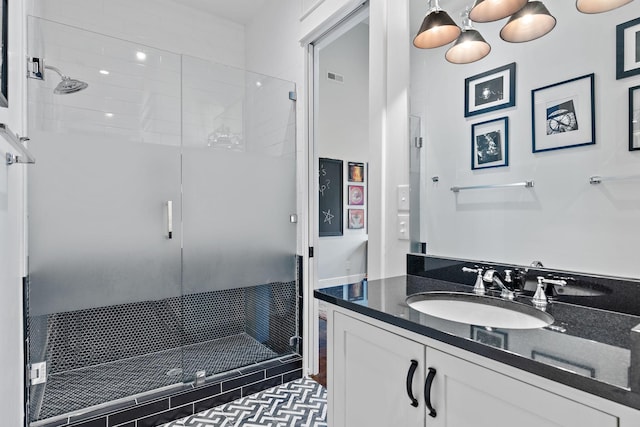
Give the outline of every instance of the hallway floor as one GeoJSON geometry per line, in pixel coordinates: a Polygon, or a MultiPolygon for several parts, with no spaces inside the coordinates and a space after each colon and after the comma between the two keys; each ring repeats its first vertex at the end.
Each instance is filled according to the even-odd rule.
{"type": "Polygon", "coordinates": [[[327,427],[326,389],[312,379],[302,378],[223,405],[161,426],[164,427],[297,427],[327,427]]]}

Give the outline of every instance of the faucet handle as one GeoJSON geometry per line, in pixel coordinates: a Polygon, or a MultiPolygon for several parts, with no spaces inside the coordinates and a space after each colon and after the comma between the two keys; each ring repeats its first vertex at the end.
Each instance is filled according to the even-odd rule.
{"type": "Polygon", "coordinates": [[[538,276],[537,278],[538,282],[536,291],[532,300],[533,306],[541,307],[545,307],[548,303],[545,291],[544,277],[538,276]]]}
{"type": "Polygon", "coordinates": [[[539,284],[549,284],[557,286],[563,286],[567,285],[567,284],[566,280],[562,279],[551,279],[540,276],[538,276],[537,279],[539,284]]]}
{"type": "Polygon", "coordinates": [[[483,269],[477,265],[474,265],[475,268],[463,267],[462,266],[462,271],[465,272],[472,273],[476,273],[481,274],[483,269]]]}
{"type": "Polygon", "coordinates": [[[481,295],[485,294],[485,289],[483,281],[483,268],[476,265],[472,268],[464,267],[462,269],[463,272],[468,272],[477,273],[476,281],[473,289],[474,293],[481,295]]]}
{"type": "Polygon", "coordinates": [[[546,285],[549,284],[556,286],[564,286],[568,283],[564,280],[560,279],[549,279],[541,276],[537,276],[537,289],[532,300],[533,304],[539,307],[543,307],[547,305],[548,301],[546,294],[546,285]]]}
{"type": "Polygon", "coordinates": [[[505,269],[504,272],[505,277],[504,278],[505,282],[511,283],[512,281],[513,283],[513,278],[512,273],[513,275],[513,270],[509,269],[505,269]]]}

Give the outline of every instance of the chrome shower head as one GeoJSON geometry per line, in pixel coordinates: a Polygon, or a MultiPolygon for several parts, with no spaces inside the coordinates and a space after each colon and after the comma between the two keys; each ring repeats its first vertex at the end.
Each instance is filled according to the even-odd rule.
{"type": "Polygon", "coordinates": [[[55,87],[54,92],[56,94],[68,94],[75,93],[84,89],[88,87],[87,83],[79,80],[73,79],[61,73],[59,69],[53,66],[45,65],[45,69],[50,69],[56,72],[61,78],[61,82],[55,87]]]}
{"type": "Polygon", "coordinates": [[[63,76],[61,81],[54,90],[54,94],[69,94],[77,92],[84,89],[88,87],[87,83],[79,80],[68,78],[70,77],[63,76]]]}

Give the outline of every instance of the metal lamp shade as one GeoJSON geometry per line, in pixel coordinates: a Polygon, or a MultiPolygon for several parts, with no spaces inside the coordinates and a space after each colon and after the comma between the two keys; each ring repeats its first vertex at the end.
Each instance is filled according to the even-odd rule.
{"type": "Polygon", "coordinates": [[[530,41],[541,37],[550,32],[556,26],[556,20],[549,12],[542,2],[538,1],[529,1],[525,6],[513,15],[505,25],[500,32],[500,36],[504,41],[517,43],[530,41]]]}
{"type": "Polygon", "coordinates": [[[473,7],[469,13],[469,17],[472,21],[479,22],[490,22],[502,19],[515,13],[523,7],[524,7],[528,0],[476,0],[473,7]]]}
{"type": "Polygon", "coordinates": [[[580,12],[590,14],[600,13],[609,11],[630,3],[633,0],[576,0],[576,7],[580,12]]]}
{"type": "Polygon", "coordinates": [[[442,46],[452,42],[460,35],[461,31],[448,14],[442,10],[437,10],[428,14],[424,19],[419,31],[413,41],[414,47],[426,49],[429,48],[434,48],[442,46]]]}
{"type": "Polygon", "coordinates": [[[456,64],[464,64],[474,62],[483,58],[489,54],[491,47],[484,39],[477,30],[471,29],[467,29],[461,33],[453,46],[446,52],[445,57],[447,61],[456,64]]]}

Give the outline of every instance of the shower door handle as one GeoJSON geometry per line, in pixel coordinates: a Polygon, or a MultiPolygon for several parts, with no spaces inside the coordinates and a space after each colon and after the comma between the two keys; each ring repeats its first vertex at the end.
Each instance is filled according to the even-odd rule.
{"type": "Polygon", "coordinates": [[[172,239],[173,231],[173,204],[171,200],[169,200],[166,205],[167,207],[167,235],[168,239],[172,239]]]}

